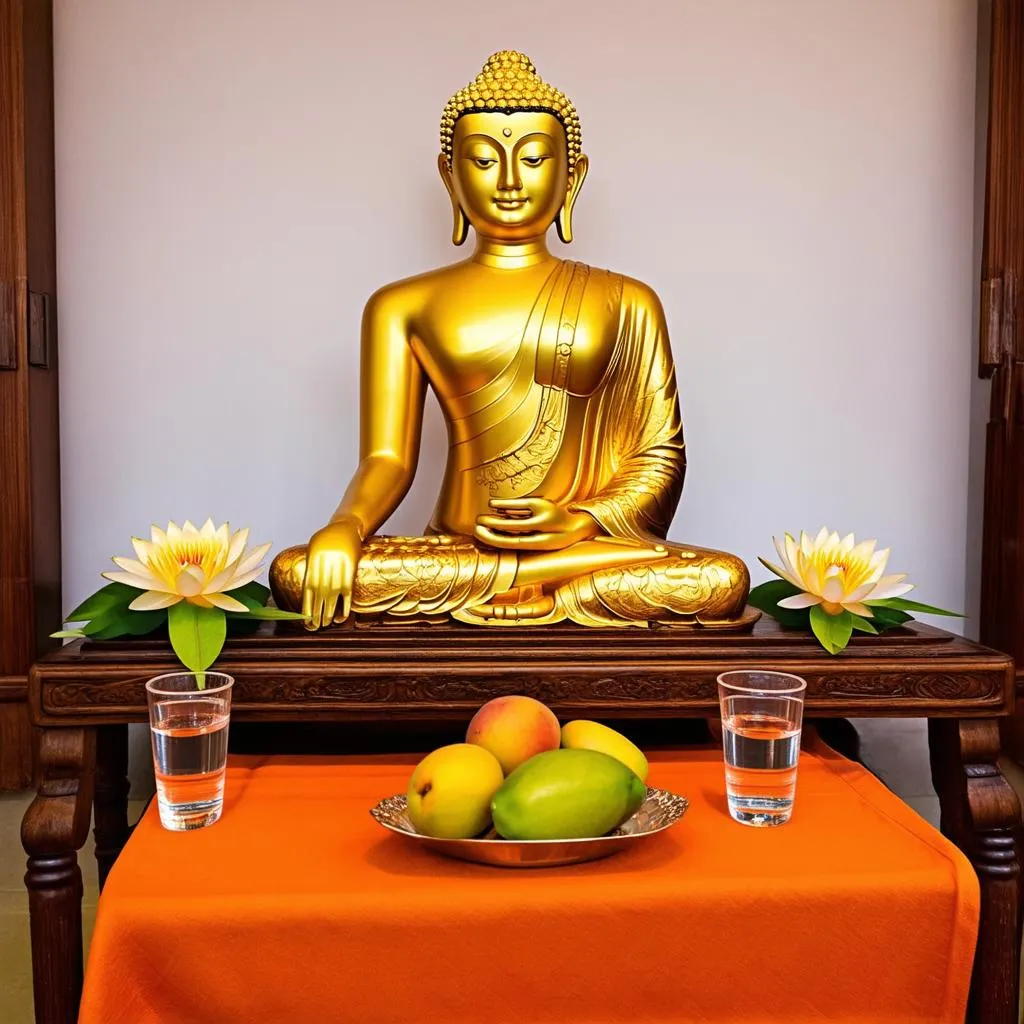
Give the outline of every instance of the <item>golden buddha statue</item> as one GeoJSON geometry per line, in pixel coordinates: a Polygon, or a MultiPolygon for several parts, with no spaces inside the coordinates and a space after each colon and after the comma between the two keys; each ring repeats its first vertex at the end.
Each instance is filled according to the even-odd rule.
{"type": "Polygon", "coordinates": [[[662,306],[650,287],[618,274],[559,259],[548,251],[546,236],[553,223],[563,243],[572,241],[572,213],[588,170],[577,113],[565,95],[540,79],[527,56],[507,50],[493,55],[475,80],[449,100],[442,117],[439,171],[451,199],[456,246],[475,229],[476,248],[470,259],[386,286],[370,297],[362,318],[360,463],[332,519],[303,546],[281,551],[270,572],[277,605],[303,612],[311,630],[357,616],[446,617],[476,624],[525,626],[566,620],[593,626],[645,626],[653,623],[734,629],[748,627],[757,614],[746,607],[749,573],[737,556],[664,541],[684,483],[685,453],[673,361],[662,306]],[[449,453],[439,499],[424,537],[374,537],[408,491],[417,464],[426,387],[436,392],[448,429],[449,453]]]}

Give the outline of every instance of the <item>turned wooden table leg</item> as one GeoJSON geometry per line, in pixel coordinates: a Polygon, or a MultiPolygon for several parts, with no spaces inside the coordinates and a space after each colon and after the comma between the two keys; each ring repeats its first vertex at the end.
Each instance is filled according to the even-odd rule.
{"type": "Polygon", "coordinates": [[[128,765],[128,726],[124,724],[102,726],[97,729],[94,807],[94,835],[99,884],[101,890],[113,864],[126,842],[130,833],[127,814],[127,801],[130,785],[127,777],[128,765]]]}
{"type": "Polygon", "coordinates": [[[978,873],[981,889],[980,924],[968,1016],[973,1024],[1018,1024],[1021,923],[1020,902],[1021,851],[1018,840],[1021,810],[1017,795],[999,769],[1000,733],[997,719],[963,720],[931,720],[929,726],[933,777],[942,807],[942,829],[967,855],[978,873]]]}
{"type": "Polygon", "coordinates": [[[39,740],[39,790],[23,819],[21,836],[28,858],[25,882],[29,895],[35,1011],[37,1024],[72,1024],[77,1019],[83,973],[82,927],[82,877],[77,861],[77,852],[87,837],[92,807],[93,773],[95,753],[95,732],[91,728],[43,729],[39,740]]]}

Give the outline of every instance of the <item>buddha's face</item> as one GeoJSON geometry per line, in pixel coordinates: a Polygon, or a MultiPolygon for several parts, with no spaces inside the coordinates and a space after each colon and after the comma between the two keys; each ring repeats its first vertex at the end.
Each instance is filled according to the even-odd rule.
{"type": "Polygon", "coordinates": [[[565,204],[571,186],[565,133],[560,121],[550,113],[518,111],[511,114],[489,111],[466,114],[458,120],[454,128],[451,179],[446,182],[469,221],[479,234],[508,241],[520,240],[545,233],[565,204]]]}

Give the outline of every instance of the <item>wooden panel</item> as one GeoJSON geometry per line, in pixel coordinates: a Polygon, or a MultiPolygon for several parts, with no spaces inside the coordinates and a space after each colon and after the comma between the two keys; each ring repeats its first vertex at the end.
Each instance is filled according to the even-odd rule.
{"type": "MultiPolygon", "coordinates": [[[[54,646],[47,638],[60,621],[60,534],[56,348],[54,332],[48,331],[47,366],[32,366],[29,356],[29,286],[41,296],[41,309],[55,314],[56,293],[53,170],[52,6],[49,0],[0,0],[0,297],[0,330],[6,370],[0,372],[0,676],[26,676],[35,657],[54,646]]],[[[24,704],[0,696],[0,788],[18,788],[32,781],[31,733],[24,704]]]]}
{"type": "MultiPolygon", "coordinates": [[[[1018,662],[1024,663],[1024,373],[1024,337],[1019,310],[1024,270],[1024,5],[1018,0],[994,0],[992,7],[989,114],[984,239],[982,263],[980,374],[992,378],[991,404],[987,438],[981,609],[981,641],[1013,655],[1018,662]]],[[[1020,760],[1024,755],[1024,717],[1008,728],[1011,749],[1020,760]]]]}
{"type": "Polygon", "coordinates": [[[48,636],[62,625],[59,399],[58,390],[57,297],[54,174],[53,53],[52,3],[48,0],[24,2],[25,102],[26,232],[26,261],[30,292],[38,294],[44,313],[43,339],[47,358],[44,365],[37,365],[30,347],[27,351],[28,400],[30,451],[31,558],[34,624],[33,633],[33,657],[37,657],[57,646],[48,636]]]}

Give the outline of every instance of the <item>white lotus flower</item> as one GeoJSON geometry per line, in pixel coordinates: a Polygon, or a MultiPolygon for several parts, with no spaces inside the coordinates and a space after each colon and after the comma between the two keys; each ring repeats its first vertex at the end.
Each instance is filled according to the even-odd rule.
{"type": "Polygon", "coordinates": [[[779,600],[779,608],[801,609],[819,605],[829,615],[837,615],[845,610],[862,617],[871,617],[872,611],[866,602],[900,597],[914,588],[904,582],[906,575],[883,575],[889,556],[889,549],[875,551],[876,541],[870,540],[857,544],[852,533],[841,539],[838,534],[823,527],[814,540],[802,532],[798,543],[788,532],[782,542],[773,537],[782,565],[777,566],[763,559],[763,564],[773,572],[799,589],[802,593],[779,600]]]}
{"type": "Polygon", "coordinates": [[[129,606],[132,610],[147,611],[167,608],[184,600],[200,607],[217,607],[226,611],[247,612],[247,606],[227,593],[255,580],[263,570],[262,562],[272,545],[266,544],[246,553],[248,529],[231,532],[227,523],[217,528],[209,518],[200,530],[187,520],[182,528],[170,521],[165,531],[153,525],[150,540],[131,539],[138,559],[114,557],[113,561],[123,571],[102,573],[105,578],[144,591],[129,606]]]}

